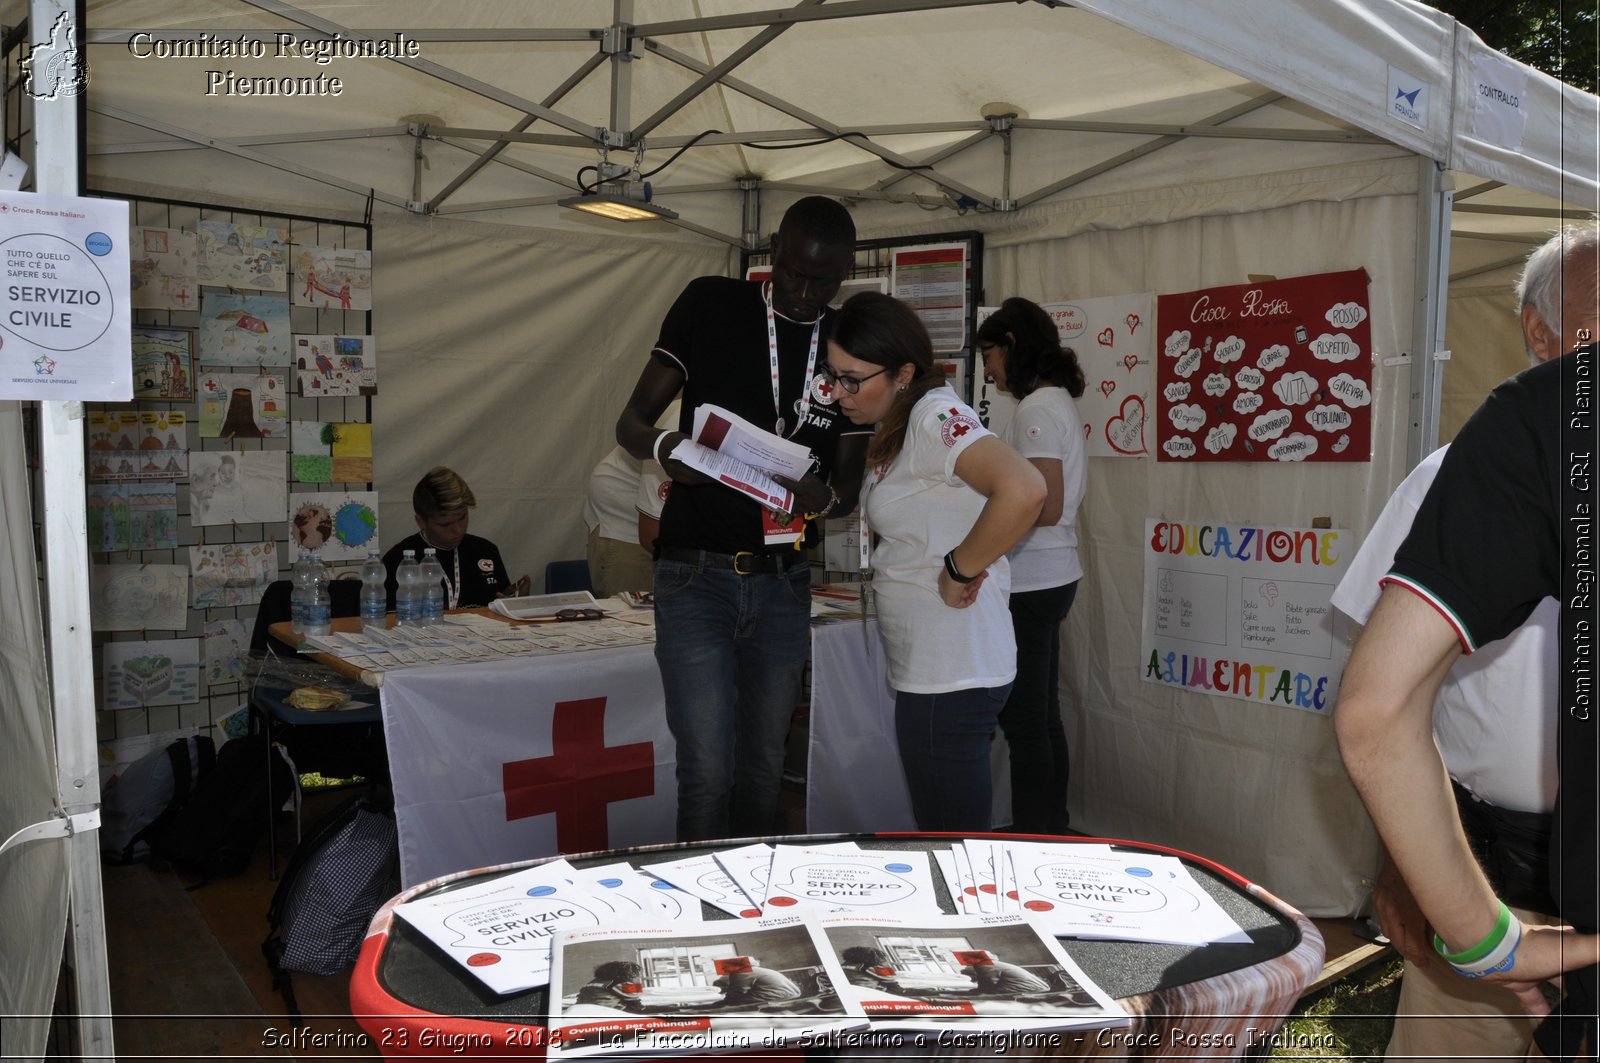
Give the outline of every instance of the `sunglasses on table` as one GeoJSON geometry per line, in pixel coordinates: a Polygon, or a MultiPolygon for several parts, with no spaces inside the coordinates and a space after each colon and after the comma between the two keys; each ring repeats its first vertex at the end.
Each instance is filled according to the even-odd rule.
{"type": "Polygon", "coordinates": [[[555,615],[556,620],[560,622],[602,620],[606,614],[598,608],[567,608],[559,610],[555,615]]]}

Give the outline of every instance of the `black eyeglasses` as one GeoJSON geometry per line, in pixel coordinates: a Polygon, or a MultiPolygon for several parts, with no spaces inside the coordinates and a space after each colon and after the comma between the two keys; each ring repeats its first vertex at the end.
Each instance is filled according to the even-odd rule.
{"type": "Polygon", "coordinates": [[[821,372],[833,382],[841,386],[847,393],[854,395],[858,393],[861,386],[864,382],[889,371],[887,366],[875,372],[859,378],[837,373],[830,365],[825,363],[821,368],[821,372]]]}
{"type": "Polygon", "coordinates": [[[558,611],[555,615],[557,620],[562,622],[573,621],[587,621],[604,619],[605,613],[597,608],[566,608],[558,611]]]}

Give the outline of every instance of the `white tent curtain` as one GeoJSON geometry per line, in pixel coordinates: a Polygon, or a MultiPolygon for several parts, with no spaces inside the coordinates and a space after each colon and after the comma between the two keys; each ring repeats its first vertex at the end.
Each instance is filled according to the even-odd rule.
{"type": "Polygon", "coordinates": [[[1263,883],[1310,914],[1346,915],[1360,908],[1377,865],[1378,842],[1339,761],[1329,717],[1308,712],[1185,692],[1142,682],[1139,658],[1144,520],[1153,517],[1299,526],[1327,516],[1335,527],[1363,534],[1405,469],[1408,369],[1382,364],[1406,347],[1410,334],[1415,205],[1415,166],[1397,162],[1384,174],[1365,164],[1343,175],[1345,190],[1333,196],[1332,174],[1303,175],[1323,198],[1254,211],[1262,181],[1284,182],[1288,175],[1240,180],[1230,203],[1205,189],[1207,216],[1185,217],[1186,190],[1171,190],[1173,222],[1093,231],[1072,221],[1111,218],[1097,199],[1054,208],[1056,226],[1079,235],[990,248],[985,259],[986,302],[1018,294],[1041,302],[1143,291],[1175,292],[1245,281],[1246,274],[1289,276],[1362,267],[1367,269],[1375,365],[1374,451],[1371,463],[1274,466],[1253,464],[1191,466],[1145,459],[1092,458],[1079,532],[1087,570],[1064,635],[1063,700],[1073,758],[1072,805],[1075,827],[1097,834],[1159,842],[1204,853],[1263,883]]]}
{"type": "Polygon", "coordinates": [[[613,426],[657,337],[661,317],[680,289],[694,276],[734,272],[738,264],[723,247],[660,242],[615,233],[575,234],[456,221],[402,217],[374,222],[375,323],[381,380],[373,411],[376,428],[375,485],[381,494],[380,537],[386,547],[415,531],[410,499],[414,484],[432,465],[449,465],[466,478],[478,499],[470,530],[497,543],[513,578],[528,573],[539,591],[546,562],[584,556],[583,502],[593,465],[615,445],[613,426]]]}
{"type": "MultiPolygon", "coordinates": [[[[0,779],[0,841],[19,830],[52,817],[56,793],[56,774],[31,506],[20,402],[0,402],[0,561],[0,779]]],[[[0,1040],[8,1057],[39,1057],[43,1054],[63,949],[67,907],[67,840],[57,838],[27,842],[0,855],[0,958],[0,1040]]]]}

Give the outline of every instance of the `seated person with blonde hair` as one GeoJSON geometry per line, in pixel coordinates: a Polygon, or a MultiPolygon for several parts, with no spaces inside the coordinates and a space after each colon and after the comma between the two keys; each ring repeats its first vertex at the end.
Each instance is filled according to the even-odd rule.
{"type": "Polygon", "coordinates": [[[416,484],[412,498],[418,532],[393,545],[384,556],[389,607],[393,612],[396,588],[396,571],[407,549],[420,561],[425,548],[432,547],[445,574],[447,609],[487,607],[494,599],[528,593],[528,576],[512,582],[496,546],[485,538],[467,534],[469,511],[477,502],[468,483],[451,469],[437,465],[416,484]]]}

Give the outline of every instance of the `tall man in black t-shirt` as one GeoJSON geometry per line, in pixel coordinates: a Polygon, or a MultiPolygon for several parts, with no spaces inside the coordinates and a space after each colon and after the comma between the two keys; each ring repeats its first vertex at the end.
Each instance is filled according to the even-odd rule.
{"type": "Polygon", "coordinates": [[[1525,371],[1496,389],[1458,434],[1395,559],[1384,589],[1345,671],[1334,719],[1344,761],[1398,869],[1435,932],[1434,946],[1460,973],[1504,983],[1536,1015],[1549,1011],[1540,984],[1565,973],[1559,1020],[1544,1023],[1536,1033],[1536,1046],[1554,1059],[1594,1054],[1600,936],[1596,841],[1600,818],[1596,774],[1600,720],[1593,705],[1597,604],[1594,524],[1598,519],[1595,474],[1597,348],[1591,343],[1600,333],[1600,239],[1591,224],[1562,233],[1559,314],[1523,306],[1524,333],[1532,353],[1571,352],[1525,371]],[[1551,856],[1551,890],[1561,915],[1573,928],[1523,927],[1495,895],[1468,847],[1431,730],[1432,705],[1440,684],[1457,657],[1516,629],[1546,595],[1561,601],[1564,679],[1558,730],[1559,784],[1551,856]],[[1581,671],[1591,678],[1585,688],[1575,682],[1581,671]]]}
{"type": "Polygon", "coordinates": [[[691,282],[668,311],[655,347],[617,424],[617,441],[637,458],[657,457],[674,481],[661,517],[655,567],[656,655],[662,677],[668,722],[677,746],[678,837],[684,841],[773,833],[786,739],[809,649],[809,569],[804,552],[782,538],[784,522],[800,521],[800,514],[844,514],[855,506],[870,431],[855,429],[840,413],[824,373],[831,301],[851,265],[856,231],[847,211],[834,200],[807,196],[789,208],[772,243],[772,278],[766,283],[705,276],[691,282]],[[815,467],[792,486],[796,515],[776,513],[668,457],[691,429],[696,408],[709,402],[811,449],[815,467]],[[660,431],[652,426],[680,390],[684,399],[678,431],[660,431]]]}

